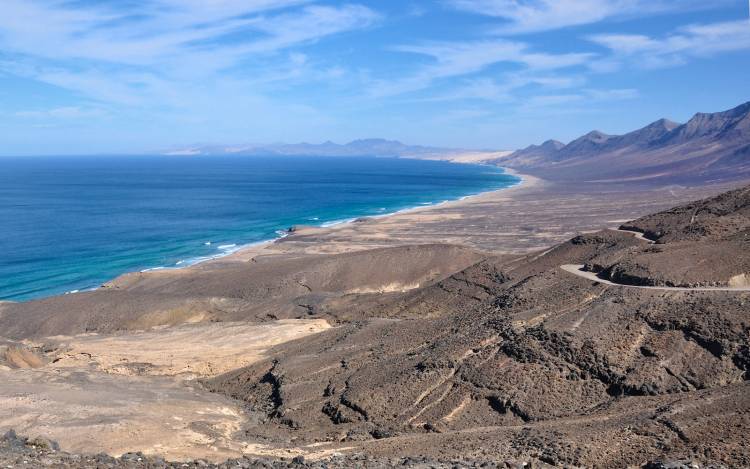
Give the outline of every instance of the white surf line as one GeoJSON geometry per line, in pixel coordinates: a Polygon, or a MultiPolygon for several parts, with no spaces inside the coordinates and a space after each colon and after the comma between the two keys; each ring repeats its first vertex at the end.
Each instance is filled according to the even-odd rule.
{"type": "Polygon", "coordinates": [[[586,279],[606,285],[619,287],[666,291],[676,291],[689,292],[693,291],[724,292],[750,292],[750,287],[672,287],[650,286],[643,286],[622,284],[599,278],[595,273],[582,270],[585,266],[581,265],[573,265],[569,264],[560,266],[562,270],[586,279]]]}

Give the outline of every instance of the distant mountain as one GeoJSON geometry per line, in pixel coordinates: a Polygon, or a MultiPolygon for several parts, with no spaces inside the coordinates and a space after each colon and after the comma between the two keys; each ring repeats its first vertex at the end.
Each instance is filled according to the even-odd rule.
{"type": "Polygon", "coordinates": [[[708,137],[716,136],[730,140],[743,137],[746,139],[750,130],[750,102],[749,102],[728,111],[713,114],[703,113],[698,113],[686,124],[678,128],[669,137],[666,141],[670,143],[678,143],[708,137]]]}
{"type": "Polygon", "coordinates": [[[173,155],[243,155],[266,156],[280,155],[289,156],[376,156],[399,157],[422,157],[441,155],[458,151],[441,148],[409,145],[396,141],[381,139],[356,140],[345,144],[339,144],[328,141],[318,144],[303,143],[295,144],[239,145],[219,145],[197,146],[173,149],[163,153],[173,155]]]}
{"type": "Polygon", "coordinates": [[[593,131],[569,143],[558,151],[559,159],[561,155],[566,159],[572,156],[580,154],[584,154],[597,151],[600,148],[605,147],[608,142],[615,137],[598,131],[593,131]]]}
{"type": "Polygon", "coordinates": [[[519,150],[513,153],[506,159],[497,160],[504,162],[513,158],[513,161],[522,166],[533,166],[536,164],[542,164],[551,159],[558,154],[559,150],[565,146],[563,143],[555,140],[549,140],[540,145],[532,145],[522,150],[519,150]]]}
{"type": "Polygon", "coordinates": [[[750,178],[750,101],[729,111],[714,113],[698,113],[685,124],[679,124],[663,118],[643,128],[624,135],[610,135],[597,131],[591,132],[565,145],[555,141],[548,141],[541,145],[533,145],[493,162],[524,172],[553,180],[582,181],[661,181],[670,180],[676,182],[736,180],[750,178]]]}

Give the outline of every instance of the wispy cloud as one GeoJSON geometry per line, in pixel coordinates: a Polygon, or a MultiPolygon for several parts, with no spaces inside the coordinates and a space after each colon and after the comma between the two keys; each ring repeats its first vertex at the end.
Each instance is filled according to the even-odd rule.
{"type": "Polygon", "coordinates": [[[521,107],[525,110],[533,110],[544,108],[544,109],[565,106],[572,104],[588,105],[606,102],[629,100],[639,97],[639,92],[634,89],[581,89],[574,92],[562,94],[541,94],[524,101],[521,107]]]}
{"type": "Polygon", "coordinates": [[[697,0],[527,0],[447,0],[448,4],[457,9],[502,19],[504,23],[497,28],[497,33],[514,34],[551,30],[594,23],[609,19],[622,19],[668,11],[683,11],[688,8],[703,8],[725,4],[726,0],[715,0],[709,3],[697,0]]]}
{"type": "Polygon", "coordinates": [[[591,36],[591,40],[611,50],[619,60],[629,60],[638,65],[651,68],[671,66],[685,64],[690,58],[712,56],[716,54],[734,51],[750,49],[750,23],[746,20],[736,21],[686,26],[671,34],[661,37],[654,37],[638,34],[607,34],[591,36]]]}
{"type": "MultiPolygon", "coordinates": [[[[556,119],[572,135],[598,124],[592,116],[611,112],[610,102],[642,97],[645,105],[650,93],[666,96],[685,109],[691,105],[690,88],[709,75],[723,85],[716,95],[728,102],[740,95],[749,52],[729,55],[731,51],[750,51],[750,28],[742,0],[411,0],[386,2],[377,0],[0,0],[0,126],[8,130],[2,146],[28,147],[30,142],[65,142],[85,151],[92,140],[105,150],[118,140],[122,149],[191,141],[249,141],[347,139],[377,134],[398,138],[441,138],[469,141],[480,133],[488,143],[504,136],[520,140],[518,115],[526,116],[529,136],[552,115],[578,114],[582,119],[556,119]],[[655,68],[687,63],[683,85],[672,90],[665,77],[617,72],[624,67],[655,68]],[[697,12],[699,8],[713,9],[710,16],[697,12]],[[678,27],[703,21],[725,22],[678,27]],[[722,71],[734,67],[738,73],[722,75],[722,71]],[[48,133],[28,129],[55,128],[48,133]]],[[[631,106],[616,119],[647,111],[646,106],[631,106]]]]}
{"type": "Polygon", "coordinates": [[[280,0],[276,2],[262,0],[245,2],[228,0],[212,2],[161,0],[146,1],[136,6],[127,2],[75,2],[28,0],[4,0],[3,5],[4,14],[0,18],[0,26],[3,48],[13,52],[55,59],[82,59],[136,65],[151,64],[155,61],[184,54],[188,50],[201,50],[200,43],[258,24],[262,18],[259,14],[268,10],[281,9],[303,2],[299,0],[280,0]]]}
{"type": "MultiPolygon", "coordinates": [[[[495,64],[508,63],[532,71],[544,71],[572,67],[586,63],[593,55],[588,53],[575,53],[551,54],[534,51],[528,44],[500,39],[488,39],[490,40],[460,42],[433,42],[393,47],[394,51],[425,56],[432,60],[432,63],[424,65],[415,73],[399,80],[377,83],[373,90],[373,94],[380,96],[394,95],[421,90],[430,86],[437,80],[470,75],[480,72],[495,64]]],[[[486,83],[478,82],[479,87],[487,88],[486,83]]]]}
{"type": "Polygon", "coordinates": [[[47,109],[35,110],[18,111],[13,114],[17,117],[32,119],[45,119],[63,120],[80,119],[105,116],[106,112],[102,109],[93,107],[87,108],[76,106],[66,106],[47,109]]]}
{"type": "Polygon", "coordinates": [[[520,90],[532,88],[531,93],[544,93],[552,91],[583,87],[587,80],[583,75],[575,74],[556,75],[550,74],[541,74],[531,71],[504,73],[500,78],[480,77],[470,78],[462,81],[449,91],[435,94],[417,101],[426,101],[431,102],[470,100],[484,101],[496,103],[508,103],[523,101],[518,95],[520,90]]]}
{"type": "Polygon", "coordinates": [[[262,60],[267,55],[306,44],[340,33],[369,27],[381,18],[376,12],[362,5],[348,4],[337,6],[313,5],[307,0],[153,0],[138,3],[137,15],[129,2],[104,1],[84,2],[25,0],[4,0],[0,24],[0,48],[6,57],[0,64],[4,70],[68,89],[98,100],[137,105],[159,97],[158,102],[169,102],[169,97],[187,82],[242,76],[241,65],[250,60],[262,60]]]}

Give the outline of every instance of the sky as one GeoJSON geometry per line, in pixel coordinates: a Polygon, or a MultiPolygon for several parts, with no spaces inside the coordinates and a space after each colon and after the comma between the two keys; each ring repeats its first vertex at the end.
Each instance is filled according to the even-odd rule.
{"type": "Polygon", "coordinates": [[[0,155],[119,153],[142,153],[196,144],[247,144],[343,141],[375,137],[397,139],[406,143],[478,149],[515,149],[551,138],[568,141],[593,129],[622,134],[662,117],[684,122],[694,113],[722,111],[750,100],[750,22],[748,0],[357,0],[343,2],[318,0],[0,0],[0,155]]]}

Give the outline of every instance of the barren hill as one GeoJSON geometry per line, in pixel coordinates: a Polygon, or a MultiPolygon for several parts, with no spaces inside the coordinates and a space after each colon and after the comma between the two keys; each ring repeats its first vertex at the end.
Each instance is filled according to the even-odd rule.
{"type": "MultiPolygon", "coordinates": [[[[211,454],[217,458],[245,454],[317,456],[360,453],[381,460],[409,457],[439,461],[492,462],[506,467],[525,463],[593,467],[623,467],[677,459],[742,468],[750,465],[750,388],[750,300],[749,187],[626,222],[621,229],[583,233],[549,249],[528,254],[496,255],[458,246],[435,244],[385,247],[332,254],[303,251],[277,251],[272,255],[246,255],[181,271],[126,275],[97,291],[25,303],[0,305],[0,327],[7,338],[0,343],[0,417],[37,432],[57,432],[65,448],[122,451],[145,445],[152,454],[211,454]],[[99,431],[75,424],[80,413],[99,431]],[[125,411],[108,404],[114,398],[125,411]]],[[[291,244],[312,235],[296,232],[283,241],[291,244]]]]}
{"type": "MultiPolygon", "coordinates": [[[[430,454],[442,457],[534,457],[551,464],[614,467],[657,459],[689,457],[697,461],[749,466],[747,432],[750,428],[748,289],[734,292],[684,291],[672,293],[607,285],[575,276],[559,268],[566,264],[597,264],[603,259],[659,257],[659,266],[682,265],[685,250],[703,251],[708,234],[673,241],[663,238],[660,250],[627,232],[606,231],[579,236],[543,254],[513,260],[488,258],[439,282],[383,300],[377,307],[360,310],[358,320],[278,348],[267,360],[207,381],[213,390],[242,400],[268,416],[268,423],[250,431],[257,438],[295,437],[313,441],[367,442],[368,451],[378,454],[430,454]]],[[[690,260],[704,281],[715,285],[750,271],[746,230],[748,188],[692,205],[717,216],[699,217],[710,234],[720,225],[722,240],[742,240],[722,246],[725,256],[737,258],[737,263],[711,262],[714,251],[690,260]]],[[[685,208],[630,222],[629,226],[645,226],[652,219],[671,220],[685,208]]]]}
{"type": "Polygon", "coordinates": [[[533,145],[496,161],[499,164],[548,179],[562,181],[637,181],[648,183],[680,182],[685,183],[741,180],[750,176],[750,102],[727,111],[709,114],[699,112],[687,123],[680,125],[665,119],[661,119],[643,128],[624,135],[608,135],[598,131],[591,132],[565,145],[551,140],[539,146],[533,145]]]}

